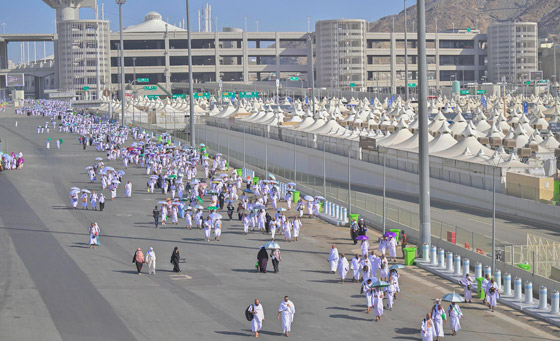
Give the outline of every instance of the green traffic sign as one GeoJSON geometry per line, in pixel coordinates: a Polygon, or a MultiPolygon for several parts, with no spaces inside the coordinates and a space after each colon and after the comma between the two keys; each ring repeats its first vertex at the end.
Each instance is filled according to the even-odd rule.
{"type": "Polygon", "coordinates": [[[546,84],[547,82],[547,80],[540,80],[539,79],[538,84],[546,84]]]}
{"type": "Polygon", "coordinates": [[[211,93],[207,92],[202,92],[204,93],[200,92],[202,93],[194,93],[193,95],[194,99],[204,98],[209,99],[210,99],[211,95],[211,93]]]}
{"type": "Polygon", "coordinates": [[[183,99],[185,98],[185,94],[173,94],[172,97],[172,99],[177,99],[179,98],[183,99]]]}
{"type": "Polygon", "coordinates": [[[470,90],[460,90],[460,95],[468,95],[470,94],[470,90]]]}
{"type": "Polygon", "coordinates": [[[354,87],[357,85],[354,83],[350,83],[349,85],[350,87],[354,87]]]}
{"type": "Polygon", "coordinates": [[[301,78],[297,77],[289,77],[289,80],[292,81],[297,81],[301,78]]]}
{"type": "Polygon", "coordinates": [[[408,83],[408,87],[417,87],[417,84],[415,83],[408,83]]]}
{"type": "Polygon", "coordinates": [[[471,32],[471,28],[467,28],[467,32],[471,32]]]}
{"type": "Polygon", "coordinates": [[[87,91],[91,88],[88,86],[84,86],[83,89],[85,91],[87,91]]]}
{"type": "Polygon", "coordinates": [[[149,99],[155,100],[156,99],[160,98],[160,96],[158,95],[147,95],[146,97],[149,99]]]}
{"type": "Polygon", "coordinates": [[[157,90],[157,86],[144,86],[143,89],[146,90],[157,90]]]}
{"type": "Polygon", "coordinates": [[[526,85],[530,85],[531,83],[531,81],[526,81],[525,83],[526,85]]]}
{"type": "Polygon", "coordinates": [[[236,93],[234,92],[222,92],[222,97],[230,97],[232,98],[236,96],[236,93]]]}
{"type": "Polygon", "coordinates": [[[240,98],[258,98],[259,93],[257,92],[240,92],[239,94],[240,98]]]}
{"type": "Polygon", "coordinates": [[[488,92],[485,90],[477,90],[477,94],[480,95],[485,94],[488,92]]]}
{"type": "Polygon", "coordinates": [[[139,83],[145,83],[149,82],[149,78],[138,78],[137,81],[139,83]]]}

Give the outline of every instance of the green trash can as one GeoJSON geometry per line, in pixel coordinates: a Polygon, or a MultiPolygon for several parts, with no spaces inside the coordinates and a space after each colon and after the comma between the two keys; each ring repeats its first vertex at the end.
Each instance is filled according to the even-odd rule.
{"type": "Polygon", "coordinates": [[[258,183],[260,179],[259,177],[253,177],[253,183],[254,185],[258,184],[258,183]]]}
{"type": "Polygon", "coordinates": [[[410,266],[415,264],[414,263],[416,255],[417,248],[415,247],[407,247],[403,249],[404,251],[404,261],[406,266],[410,266]]]}
{"type": "Polygon", "coordinates": [[[477,288],[478,296],[480,299],[484,299],[485,297],[485,293],[483,289],[482,290],[482,285],[484,278],[485,277],[478,277],[477,279],[476,277],[477,284],[477,288]]]}
{"type": "Polygon", "coordinates": [[[401,229],[389,229],[390,232],[392,232],[396,233],[396,241],[398,245],[399,242],[399,238],[401,231],[401,229]]]}
{"type": "Polygon", "coordinates": [[[299,201],[300,197],[300,191],[294,191],[293,194],[293,202],[296,203],[299,201]]]}
{"type": "Polygon", "coordinates": [[[323,206],[324,202],[320,202],[319,214],[320,213],[324,212],[323,211],[323,206]]]}
{"type": "Polygon", "coordinates": [[[242,176],[242,174],[243,170],[241,169],[236,169],[237,174],[238,176],[242,176]]]}
{"type": "Polygon", "coordinates": [[[516,266],[526,271],[530,271],[531,270],[531,266],[529,264],[519,263],[520,264],[516,264],[516,266]]]}
{"type": "Polygon", "coordinates": [[[358,214],[349,214],[349,218],[350,222],[354,220],[354,221],[358,222],[359,218],[360,215],[358,214]]]}

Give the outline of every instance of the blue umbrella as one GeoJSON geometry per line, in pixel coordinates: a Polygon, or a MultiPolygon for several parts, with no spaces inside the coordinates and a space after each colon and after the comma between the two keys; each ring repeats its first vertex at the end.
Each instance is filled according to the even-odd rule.
{"type": "Polygon", "coordinates": [[[270,173],[268,174],[268,175],[271,179],[276,180],[275,174],[274,176],[272,173],[270,173]]]}
{"type": "Polygon", "coordinates": [[[459,303],[466,301],[459,295],[455,293],[450,293],[443,296],[442,299],[444,301],[459,303]]]}
{"type": "Polygon", "coordinates": [[[397,270],[403,268],[405,268],[405,266],[401,264],[396,264],[392,266],[388,269],[393,270],[397,270]]]}

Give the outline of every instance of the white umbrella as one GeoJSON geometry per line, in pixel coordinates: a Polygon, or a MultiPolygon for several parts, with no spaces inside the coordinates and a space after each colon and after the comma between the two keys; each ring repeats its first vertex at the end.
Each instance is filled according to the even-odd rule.
{"type": "Polygon", "coordinates": [[[88,194],[92,192],[86,189],[82,189],[81,192],[88,193],[88,194]]]}
{"type": "Polygon", "coordinates": [[[208,216],[212,219],[213,219],[217,220],[222,219],[222,215],[218,213],[213,213],[208,216]]]}
{"type": "Polygon", "coordinates": [[[314,198],[312,196],[308,195],[306,195],[305,197],[304,195],[304,200],[309,201],[314,201],[314,198]]]}
{"type": "Polygon", "coordinates": [[[94,159],[97,161],[101,161],[104,159],[100,157],[98,157],[94,159]]]}
{"type": "Polygon", "coordinates": [[[288,210],[285,208],[278,208],[277,211],[280,212],[284,212],[288,210]]]}
{"type": "Polygon", "coordinates": [[[280,249],[280,245],[277,243],[273,241],[271,241],[266,243],[262,246],[268,249],[280,249]]]}
{"type": "Polygon", "coordinates": [[[76,187],[71,187],[71,191],[80,191],[80,188],[76,187]]]}
{"type": "Polygon", "coordinates": [[[73,190],[69,193],[72,195],[76,195],[80,193],[80,192],[79,188],[78,190],[73,190]]]}
{"type": "Polygon", "coordinates": [[[116,180],[112,180],[112,183],[115,184],[120,184],[121,182],[120,181],[115,179],[116,180]]]}
{"type": "Polygon", "coordinates": [[[91,166],[87,166],[89,167],[85,167],[85,170],[89,170],[94,168],[91,166]]]}
{"type": "Polygon", "coordinates": [[[254,206],[254,209],[259,210],[266,209],[266,208],[265,206],[261,204],[258,204],[254,206]]]}

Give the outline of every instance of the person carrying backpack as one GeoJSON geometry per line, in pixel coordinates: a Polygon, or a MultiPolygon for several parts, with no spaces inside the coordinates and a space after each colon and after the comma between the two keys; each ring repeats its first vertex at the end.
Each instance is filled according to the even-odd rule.
{"type": "Polygon", "coordinates": [[[260,335],[258,334],[262,327],[262,323],[265,319],[263,306],[260,303],[259,299],[255,299],[254,305],[253,303],[246,309],[245,313],[247,320],[252,322],[251,324],[252,332],[257,339],[260,335]]]}
{"type": "Polygon", "coordinates": [[[135,253],[133,258],[132,263],[136,263],[136,264],[138,275],[142,275],[141,274],[142,267],[145,262],[144,255],[141,249],[142,248],[138,248],[135,253]]]}

